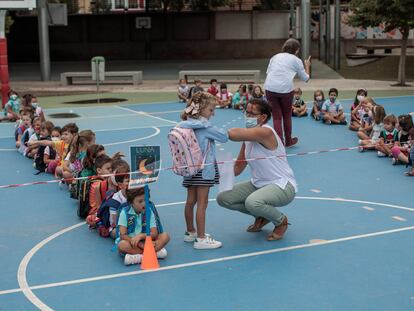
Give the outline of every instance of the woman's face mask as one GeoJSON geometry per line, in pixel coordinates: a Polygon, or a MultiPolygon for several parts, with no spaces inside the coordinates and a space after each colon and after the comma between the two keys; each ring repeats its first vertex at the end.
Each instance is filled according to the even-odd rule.
{"type": "Polygon", "coordinates": [[[257,120],[257,118],[255,117],[245,117],[245,124],[246,128],[253,128],[257,126],[258,125],[257,120]]]}
{"type": "Polygon", "coordinates": [[[357,100],[360,102],[364,100],[365,98],[365,96],[363,95],[357,95],[357,100]]]}

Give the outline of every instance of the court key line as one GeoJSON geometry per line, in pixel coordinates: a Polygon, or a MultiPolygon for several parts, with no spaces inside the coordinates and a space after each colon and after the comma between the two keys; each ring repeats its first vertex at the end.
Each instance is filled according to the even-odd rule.
{"type": "Polygon", "coordinates": [[[150,127],[154,129],[155,129],[155,133],[152,134],[147,136],[135,139],[124,141],[117,142],[113,143],[103,144],[103,146],[110,146],[124,144],[139,141],[151,138],[158,135],[160,133],[160,129],[157,127],[150,127]]]}
{"type": "MultiPolygon", "coordinates": [[[[314,243],[310,243],[269,250],[212,259],[208,260],[191,262],[163,267],[157,270],[145,270],[94,277],[61,282],[38,285],[30,287],[27,282],[26,273],[28,265],[31,259],[44,245],[61,235],[85,224],[86,223],[82,222],[61,230],[40,242],[27,253],[19,265],[17,276],[20,288],[8,290],[0,291],[0,295],[9,294],[19,292],[23,292],[27,299],[42,310],[52,310],[46,305],[34,294],[32,290],[76,284],[77,284],[134,275],[195,266],[206,264],[250,257],[306,248],[352,240],[376,236],[411,230],[413,230],[414,226],[405,227],[401,228],[375,232],[371,233],[346,237],[314,243]]],[[[407,210],[414,211],[414,209],[401,206],[367,201],[351,200],[340,198],[306,197],[296,197],[297,199],[326,200],[345,202],[354,202],[363,203],[407,210]]],[[[159,207],[183,204],[186,202],[173,202],[156,205],[159,207]]],[[[209,201],[215,201],[215,199],[209,199],[209,201]]]]}
{"type": "Polygon", "coordinates": [[[114,106],[116,107],[123,110],[131,112],[137,114],[146,116],[163,121],[168,122],[172,124],[177,124],[178,122],[173,121],[163,118],[151,115],[151,114],[141,111],[136,111],[132,109],[120,106],[114,106]]]}

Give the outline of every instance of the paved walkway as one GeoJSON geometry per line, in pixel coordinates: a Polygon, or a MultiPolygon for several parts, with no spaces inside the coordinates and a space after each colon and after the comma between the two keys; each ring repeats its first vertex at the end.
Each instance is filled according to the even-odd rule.
{"type": "MultiPolygon", "coordinates": [[[[106,71],[143,70],[144,83],[138,86],[133,86],[129,84],[103,85],[100,89],[105,92],[175,92],[178,79],[178,71],[183,70],[206,70],[221,69],[225,70],[238,69],[260,69],[262,82],[265,78],[268,59],[245,59],[239,60],[234,59],[230,60],[204,60],[182,61],[174,60],[168,61],[162,60],[140,61],[136,60],[126,61],[107,61],[106,71]]],[[[52,81],[40,82],[40,75],[39,64],[33,63],[16,63],[10,64],[11,87],[21,92],[30,92],[46,94],[69,94],[96,91],[96,85],[86,85],[60,86],[60,73],[70,71],[90,71],[90,62],[57,62],[52,64],[52,81]]],[[[345,79],[325,64],[317,60],[313,60],[312,69],[312,79],[308,84],[297,80],[296,85],[305,91],[320,88],[324,89],[334,86],[344,90],[354,90],[359,87],[364,87],[370,90],[414,90],[414,87],[390,87],[396,81],[357,80],[345,79]]],[[[237,88],[232,85],[231,89],[237,88]]]]}

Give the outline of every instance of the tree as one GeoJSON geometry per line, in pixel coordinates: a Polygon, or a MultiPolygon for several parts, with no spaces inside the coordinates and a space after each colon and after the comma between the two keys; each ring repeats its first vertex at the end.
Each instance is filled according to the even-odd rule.
{"type": "Polygon", "coordinates": [[[350,8],[354,14],[350,16],[348,23],[353,26],[361,27],[376,27],[383,23],[385,27],[384,31],[387,32],[397,28],[402,33],[401,46],[401,53],[399,62],[398,77],[398,85],[406,86],[405,70],[407,45],[410,29],[414,28],[414,0],[352,0],[350,3],[350,8]]]}

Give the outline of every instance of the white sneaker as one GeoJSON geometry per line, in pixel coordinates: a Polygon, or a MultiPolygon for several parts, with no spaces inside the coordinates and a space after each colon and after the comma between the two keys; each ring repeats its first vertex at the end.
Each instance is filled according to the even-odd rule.
{"type": "Polygon", "coordinates": [[[194,242],[194,248],[197,249],[213,249],[220,248],[222,245],[223,244],[219,241],[214,240],[214,239],[209,236],[206,235],[205,238],[196,238],[194,242]]]}
{"type": "Polygon", "coordinates": [[[364,147],[363,146],[359,146],[358,149],[359,152],[364,152],[364,147]]]}
{"type": "MultiPolygon", "coordinates": [[[[185,242],[195,242],[195,241],[197,237],[197,233],[195,232],[185,232],[184,239],[185,242]]],[[[209,234],[205,233],[205,236],[210,236],[209,234]]]]}
{"type": "Polygon", "coordinates": [[[184,242],[194,242],[197,236],[197,233],[195,232],[185,232],[184,238],[184,242]]]}
{"type": "Polygon", "coordinates": [[[156,253],[158,259],[163,259],[167,257],[167,253],[168,254],[166,249],[164,248],[163,248],[156,253]]]}
{"type": "Polygon", "coordinates": [[[378,158],[379,157],[386,157],[387,155],[379,151],[377,153],[378,158]]]}
{"type": "Polygon", "coordinates": [[[130,254],[126,254],[124,260],[124,264],[127,265],[139,264],[140,263],[142,259],[142,255],[140,254],[136,254],[134,255],[130,254]]]}
{"type": "Polygon", "coordinates": [[[392,158],[392,165],[396,165],[400,163],[399,162],[398,159],[392,158]]]}
{"type": "Polygon", "coordinates": [[[360,145],[362,144],[362,140],[360,138],[358,141],[359,146],[360,145]]]}
{"type": "Polygon", "coordinates": [[[326,120],[325,123],[329,125],[332,123],[330,120],[326,120]]]}

